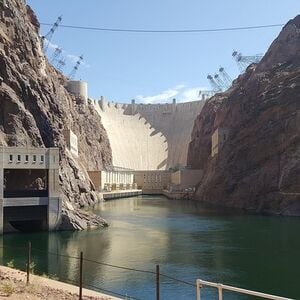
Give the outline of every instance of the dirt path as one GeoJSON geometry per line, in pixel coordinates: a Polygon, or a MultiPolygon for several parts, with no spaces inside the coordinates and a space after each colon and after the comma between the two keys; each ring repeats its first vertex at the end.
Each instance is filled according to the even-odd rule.
{"type": "MultiPolygon", "coordinates": [[[[26,273],[21,271],[2,266],[0,266],[0,300],[40,300],[78,300],[78,287],[50,279],[34,275],[31,275],[30,285],[26,287],[26,273]]],[[[83,289],[83,300],[121,300],[117,298],[96,292],[91,290],[83,289]]]]}

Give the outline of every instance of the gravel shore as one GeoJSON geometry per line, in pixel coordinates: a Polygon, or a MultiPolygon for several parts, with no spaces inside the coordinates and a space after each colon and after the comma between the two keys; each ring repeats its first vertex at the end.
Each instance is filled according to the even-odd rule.
{"type": "MultiPolygon", "coordinates": [[[[65,300],[78,300],[78,287],[68,284],[67,284],[54,280],[34,275],[30,275],[30,284],[26,287],[26,273],[21,271],[2,266],[0,266],[0,300],[4,299],[23,300],[58,300],[56,299],[65,300]]],[[[121,299],[99,293],[91,290],[83,289],[83,300],[118,300],[121,299]]]]}

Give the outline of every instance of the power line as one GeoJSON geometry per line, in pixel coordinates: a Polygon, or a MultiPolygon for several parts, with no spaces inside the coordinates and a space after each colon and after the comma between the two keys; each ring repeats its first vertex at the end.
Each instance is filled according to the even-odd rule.
{"type": "MultiPolygon", "coordinates": [[[[232,31],[245,30],[260,29],[276,27],[281,27],[285,25],[286,24],[270,24],[266,25],[258,25],[254,26],[236,27],[219,28],[201,29],[194,29],[172,30],[161,30],[127,29],[116,28],[96,27],[81,26],[71,25],[59,25],[59,27],[73,29],[87,30],[98,31],[117,32],[140,33],[194,33],[215,32],[232,31]]],[[[53,26],[53,24],[47,23],[40,23],[41,25],[48,26],[53,26]]]]}

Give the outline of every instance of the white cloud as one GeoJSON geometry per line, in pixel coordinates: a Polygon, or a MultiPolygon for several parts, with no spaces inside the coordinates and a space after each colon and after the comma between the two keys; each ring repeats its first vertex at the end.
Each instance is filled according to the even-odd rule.
{"type": "Polygon", "coordinates": [[[48,43],[48,47],[51,49],[56,50],[54,49],[59,48],[59,46],[55,44],[54,44],[51,42],[47,40],[46,39],[44,43],[48,43]]]}
{"type": "Polygon", "coordinates": [[[136,98],[139,102],[147,104],[150,103],[155,103],[166,102],[171,99],[172,99],[177,96],[180,92],[185,86],[183,85],[178,85],[174,87],[166,90],[156,95],[151,96],[137,95],[136,98]]]}
{"type": "Polygon", "coordinates": [[[191,88],[188,88],[184,90],[181,96],[180,101],[181,102],[183,102],[195,100],[201,100],[201,97],[199,97],[199,91],[202,90],[207,90],[206,88],[200,87],[195,87],[191,88]]]}
{"type": "Polygon", "coordinates": [[[199,94],[200,89],[201,90],[207,90],[207,88],[203,87],[186,87],[188,86],[181,84],[179,84],[174,87],[168,89],[158,94],[149,96],[141,95],[137,95],[135,98],[138,102],[147,104],[150,103],[154,104],[155,103],[164,103],[171,102],[173,98],[177,98],[177,102],[185,102],[190,101],[201,100],[202,98],[199,94]]]}

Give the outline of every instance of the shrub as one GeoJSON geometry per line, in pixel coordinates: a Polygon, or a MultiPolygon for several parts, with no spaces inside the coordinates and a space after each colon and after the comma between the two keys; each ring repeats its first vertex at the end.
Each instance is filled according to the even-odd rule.
{"type": "Polygon", "coordinates": [[[14,268],[14,259],[13,259],[8,262],[7,263],[7,267],[12,268],[14,268]]]}
{"type": "Polygon", "coordinates": [[[0,289],[1,293],[5,294],[8,297],[12,295],[14,293],[15,289],[12,283],[8,282],[5,282],[1,284],[0,289]]]}

